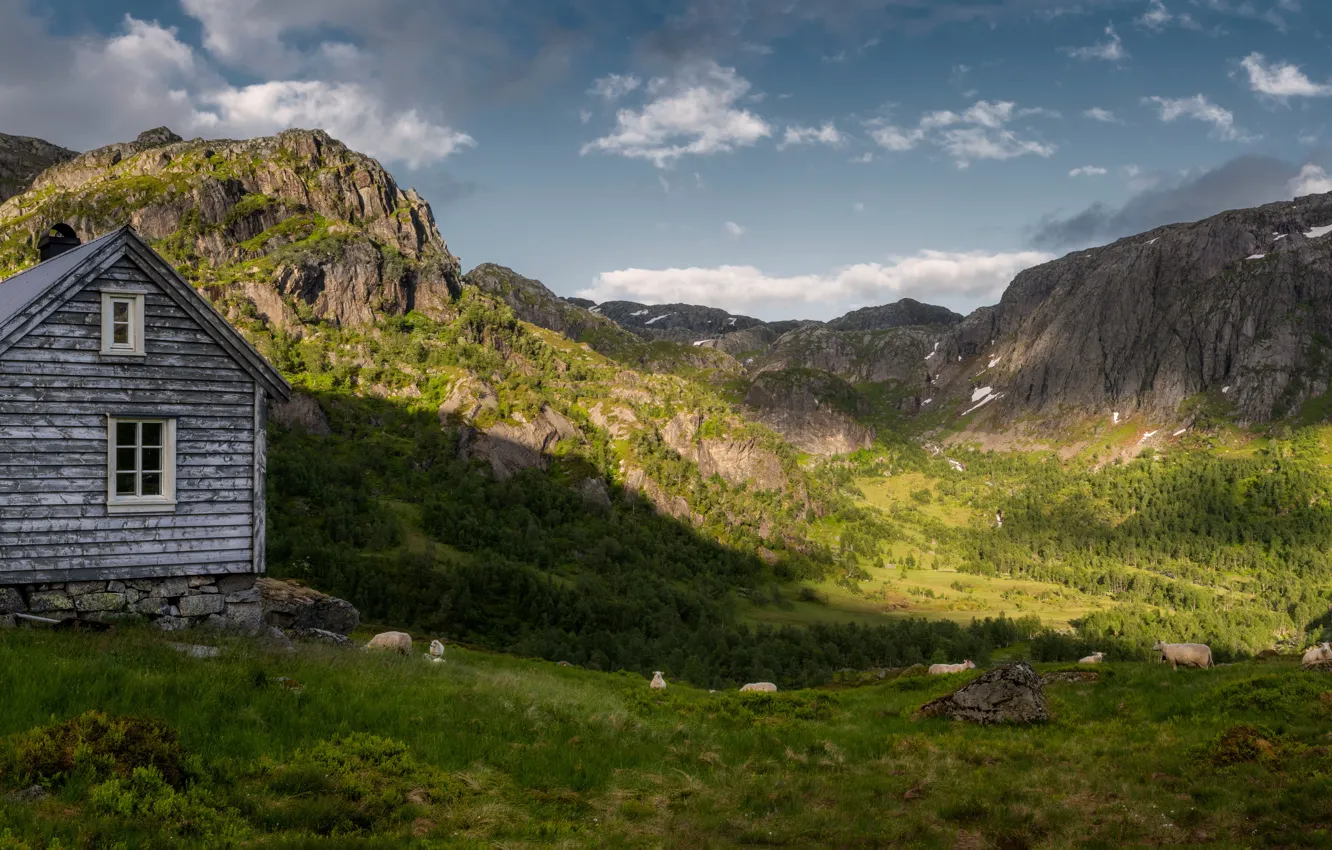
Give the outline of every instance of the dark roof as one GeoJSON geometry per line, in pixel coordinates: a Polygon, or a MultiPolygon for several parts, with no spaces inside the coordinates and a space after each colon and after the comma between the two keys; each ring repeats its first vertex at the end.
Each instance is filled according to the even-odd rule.
{"type": "Polygon", "coordinates": [[[191,316],[243,367],[273,396],[283,400],[290,398],[291,386],[217,310],[131,228],[127,225],[65,252],[0,282],[0,355],[42,321],[81,286],[80,278],[94,275],[121,256],[129,257],[165,290],[166,294],[191,316]]]}
{"type": "Polygon", "coordinates": [[[0,326],[37,299],[118,234],[118,230],[109,233],[0,281],[0,326]]]}

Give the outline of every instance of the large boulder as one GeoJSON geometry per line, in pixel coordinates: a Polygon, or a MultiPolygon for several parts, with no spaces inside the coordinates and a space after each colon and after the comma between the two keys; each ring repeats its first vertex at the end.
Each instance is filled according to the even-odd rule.
{"type": "Polygon", "coordinates": [[[257,582],[260,592],[261,609],[264,623],[281,628],[316,629],[343,635],[350,634],[359,624],[359,612],[350,603],[298,584],[269,578],[260,578],[257,582]]]}
{"type": "Polygon", "coordinates": [[[944,717],[983,724],[1044,722],[1050,718],[1040,678],[1026,661],[1020,661],[994,668],[965,685],[952,694],[925,704],[919,711],[919,717],[944,717]]]}

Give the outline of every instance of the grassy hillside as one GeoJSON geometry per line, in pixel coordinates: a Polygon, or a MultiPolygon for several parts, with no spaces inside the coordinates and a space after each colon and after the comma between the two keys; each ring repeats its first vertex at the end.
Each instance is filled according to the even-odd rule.
{"type": "Polygon", "coordinates": [[[0,846],[14,850],[57,847],[731,847],[735,846],[1106,847],[1207,843],[1211,846],[1319,846],[1332,840],[1327,765],[1328,678],[1279,661],[1186,672],[1151,664],[1107,663],[1100,682],[1046,686],[1055,720],[1033,728],[986,728],[910,717],[921,703],[955,688],[969,676],[899,678],[856,689],[740,696],[673,685],[658,694],[643,679],[451,649],[446,664],[333,649],[269,657],[237,645],[220,658],[188,658],[149,634],[88,635],[12,632],[0,635],[0,686],[9,697],[0,718],[0,846]],[[52,795],[30,803],[8,795],[40,781],[52,795]],[[89,738],[80,748],[69,737],[78,730],[89,738]]]}

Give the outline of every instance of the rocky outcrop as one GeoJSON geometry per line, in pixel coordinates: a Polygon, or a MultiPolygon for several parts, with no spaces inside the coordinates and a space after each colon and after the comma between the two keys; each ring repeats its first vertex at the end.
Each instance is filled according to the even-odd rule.
{"type": "Polygon", "coordinates": [[[760,320],[745,316],[735,315],[719,308],[678,303],[661,305],[649,305],[626,301],[611,301],[598,304],[591,310],[648,339],[665,339],[688,342],[711,338],[763,325],[760,320]]]}
{"type": "Polygon", "coordinates": [[[606,405],[601,402],[597,402],[588,409],[588,416],[593,425],[608,432],[613,439],[627,439],[635,428],[640,425],[639,421],[631,408],[621,405],[606,405]]]}
{"type": "Polygon", "coordinates": [[[506,303],[521,320],[556,332],[576,341],[585,341],[596,350],[609,351],[636,343],[637,339],[614,322],[554,294],[538,280],[527,278],[506,267],[486,262],[469,271],[463,278],[464,285],[471,286],[506,303]]]}
{"type": "Polygon", "coordinates": [[[285,328],[304,313],[349,327],[414,310],[443,317],[461,284],[460,267],[437,229],[430,207],[414,190],[402,190],[380,164],[318,131],[290,130],[274,136],[241,141],[185,139],[159,127],[130,142],[108,145],[47,168],[33,182],[31,190],[0,203],[0,276],[36,260],[36,238],[56,222],[70,223],[84,240],[129,223],[220,302],[249,301],[266,320],[285,328]]]}
{"type": "Polygon", "coordinates": [[[581,439],[581,434],[573,423],[553,409],[547,406],[534,418],[529,421],[520,413],[511,414],[514,421],[501,421],[482,430],[463,426],[458,450],[463,457],[481,460],[487,463],[496,479],[504,481],[522,469],[547,469],[549,453],[559,441],[581,439]]]}
{"type": "Polygon", "coordinates": [[[263,623],[283,629],[318,630],[346,636],[360,624],[359,612],[350,603],[295,582],[260,577],[255,584],[255,601],[261,605],[263,623]]]}
{"type": "Polygon", "coordinates": [[[924,304],[908,297],[891,304],[862,308],[846,314],[827,323],[827,327],[839,331],[855,331],[878,330],[911,326],[951,326],[963,321],[963,316],[941,306],[924,304]]]}
{"type": "Polygon", "coordinates": [[[36,138],[10,135],[0,133],[0,203],[27,190],[38,174],[55,164],[73,159],[78,153],[36,138]]]}
{"type": "Polygon", "coordinates": [[[798,368],[825,371],[852,383],[897,381],[915,385],[924,385],[927,375],[927,358],[934,349],[934,344],[945,339],[944,330],[912,327],[873,331],[840,332],[823,325],[806,325],[783,335],[758,359],[750,371],[759,372],[798,368]]]}
{"type": "Polygon", "coordinates": [[[751,384],[744,401],[755,419],[781,434],[788,442],[805,452],[817,455],[844,454],[868,447],[873,443],[874,431],[854,420],[863,404],[853,387],[830,373],[808,370],[784,370],[760,373],[751,384]]]}
{"type": "Polygon", "coordinates": [[[314,397],[300,392],[294,392],[288,402],[275,401],[270,404],[268,414],[271,421],[289,429],[316,436],[326,436],[332,433],[326,416],[314,397]]]}
{"type": "Polygon", "coordinates": [[[988,671],[951,694],[923,705],[917,714],[922,717],[943,717],[982,724],[1009,723],[1025,724],[1050,720],[1040,678],[1026,661],[1022,661],[1000,666],[988,671]]]}
{"type": "Polygon", "coordinates": [[[702,415],[695,413],[679,413],[660,429],[662,441],[683,458],[697,464],[700,473],[704,479],[717,475],[732,486],[745,484],[760,490],[783,490],[788,483],[779,457],[769,449],[763,448],[757,438],[740,439],[711,437],[699,439],[699,432],[703,424],[702,415]]]}
{"type": "Polygon", "coordinates": [[[498,396],[490,385],[472,376],[465,376],[454,383],[449,395],[438,410],[438,415],[443,425],[459,422],[471,423],[484,411],[497,412],[499,404],[498,396]]]}

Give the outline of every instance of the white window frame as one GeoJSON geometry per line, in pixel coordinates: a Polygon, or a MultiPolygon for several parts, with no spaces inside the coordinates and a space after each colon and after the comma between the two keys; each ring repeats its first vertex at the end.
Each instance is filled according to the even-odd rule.
{"type": "MultiPolygon", "coordinates": [[[[167,417],[137,416],[117,416],[107,415],[107,507],[109,513],[170,513],[176,510],[176,419],[167,417]],[[163,437],[161,469],[162,479],[161,495],[147,496],[136,495],[132,496],[118,495],[116,491],[117,460],[116,455],[116,429],[120,423],[140,423],[161,424],[163,428],[163,437]]],[[[141,474],[141,460],[136,459],[136,473],[141,474]]],[[[141,438],[136,448],[141,452],[141,438]]]]}
{"type": "Polygon", "coordinates": [[[144,303],[146,294],[146,290],[118,290],[106,289],[101,291],[102,299],[102,315],[101,354],[105,356],[144,356],[144,303]],[[114,344],[114,306],[116,302],[129,302],[129,344],[114,344]]]}

